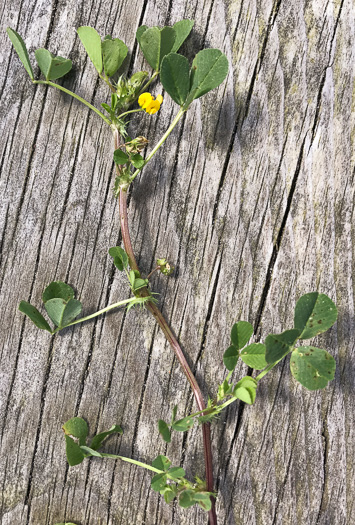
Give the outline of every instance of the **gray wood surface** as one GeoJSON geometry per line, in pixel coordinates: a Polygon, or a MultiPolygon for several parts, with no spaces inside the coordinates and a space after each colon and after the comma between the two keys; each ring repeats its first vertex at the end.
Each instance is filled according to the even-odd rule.
{"type": "MultiPolygon", "coordinates": [[[[124,428],[123,438],[111,438],[104,447],[107,452],[125,454],[149,463],[159,452],[184,466],[189,476],[203,473],[200,429],[184,435],[175,433],[171,445],[165,446],[158,436],[156,420],[168,417],[175,403],[183,415],[194,407],[190,389],[164,338],[146,311],[117,311],[54,336],[38,330],[16,310],[21,299],[39,306],[42,290],[52,280],[63,280],[74,286],[87,314],[125,297],[129,288],[108,257],[108,248],[120,242],[118,207],[112,193],[114,176],[110,130],[89,110],[57,90],[32,85],[3,30],[9,25],[22,34],[30,50],[42,47],[73,60],[75,68],[62,83],[98,106],[109,97],[74,32],[79,25],[92,25],[101,33],[121,37],[132,50],[138,25],[161,25],[189,17],[196,21],[192,36],[183,48],[190,57],[203,46],[222,48],[231,63],[230,76],[220,88],[194,104],[181,124],[132,188],[129,207],[133,243],[141,268],[148,273],[157,257],[167,255],[177,269],[173,277],[152,279],[163,310],[180,340],[205,394],[213,395],[223,376],[222,357],[233,321],[243,319],[255,324],[257,339],[291,326],[294,302],[303,293],[317,289],[332,296],[339,308],[339,321],[330,332],[318,338],[317,344],[330,350],[337,362],[336,378],[323,392],[309,393],[292,379],[287,362],[277,367],[260,385],[255,406],[233,405],[213,426],[214,469],[218,492],[217,507],[220,525],[341,525],[354,523],[354,388],[355,384],[354,287],[354,6],[351,0],[267,0],[143,2],[3,0],[1,9],[1,144],[1,382],[0,514],[3,525],[50,525],[68,520],[82,525],[205,524],[203,511],[168,506],[150,488],[151,475],[135,467],[110,460],[91,460],[68,470],[61,424],[74,415],[86,417],[92,433],[118,423],[124,428]]],[[[156,116],[132,119],[132,133],[144,134],[155,144],[178,108],[167,96],[160,112],[156,116]]],[[[130,63],[134,71],[147,66],[135,46],[130,63]]],[[[238,374],[244,374],[247,367],[238,365],[238,374]]]]}

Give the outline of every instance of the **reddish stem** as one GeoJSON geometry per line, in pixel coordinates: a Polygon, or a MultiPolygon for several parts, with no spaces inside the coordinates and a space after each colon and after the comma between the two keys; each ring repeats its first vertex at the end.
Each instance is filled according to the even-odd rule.
{"type": "MultiPolygon", "coordinates": [[[[191,387],[199,410],[203,411],[206,407],[200,388],[190,368],[182,350],[169,325],[159,308],[152,302],[148,302],[147,307],[154,317],[164,333],[174,352],[191,387]]],[[[121,230],[124,247],[130,261],[130,265],[133,270],[139,271],[133,250],[129,231],[127,209],[127,191],[121,189],[119,196],[119,205],[121,230]]],[[[213,472],[210,425],[209,423],[202,424],[203,440],[206,480],[207,490],[213,493],[213,472]]],[[[215,499],[211,497],[212,507],[208,513],[209,521],[209,525],[217,525],[217,518],[215,508],[215,499]]],[[[114,136],[115,146],[116,150],[119,146],[119,133],[115,132],[114,136]]],[[[148,295],[149,291],[142,289],[142,295],[148,295]]],[[[116,165],[117,174],[121,175],[117,165],[116,165]]]]}

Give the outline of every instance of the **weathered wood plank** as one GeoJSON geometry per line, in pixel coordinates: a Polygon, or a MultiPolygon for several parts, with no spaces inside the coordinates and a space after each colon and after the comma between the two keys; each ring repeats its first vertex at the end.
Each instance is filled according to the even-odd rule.
{"type": "MultiPolygon", "coordinates": [[[[73,60],[76,68],[63,83],[97,105],[108,98],[75,35],[74,28],[86,24],[121,37],[132,50],[137,25],[173,23],[183,16],[195,19],[195,28],[185,50],[190,57],[204,45],[223,49],[234,68],[224,85],[195,104],[132,189],[129,207],[132,237],[141,268],[148,273],[156,257],[168,255],[177,271],[169,280],[156,276],[152,282],[164,311],[182,344],[206,394],[212,394],[222,377],[221,360],[233,321],[242,318],[254,323],[258,338],[289,326],[296,297],[317,287],[335,299],[341,312],[336,327],[318,340],[337,357],[337,379],[322,393],[309,393],[294,384],[286,364],[277,368],[262,382],[255,406],[234,405],[214,425],[213,438],[220,524],[351,524],[354,495],[354,285],[354,7],[351,2],[294,1],[160,2],[117,3],[17,2],[4,1],[1,13],[2,28],[11,25],[23,35],[31,50],[43,46],[73,60]]],[[[94,460],[68,470],[60,425],[75,414],[87,418],[92,432],[118,422],[124,427],[124,437],[110,439],[105,450],[149,461],[162,452],[183,465],[189,475],[203,474],[200,430],[194,430],[185,437],[177,433],[167,448],[157,437],[156,419],[167,417],[176,402],[183,414],[194,406],[190,391],[165,339],[145,312],[116,312],[51,338],[35,329],[16,310],[21,298],[39,305],[42,291],[49,281],[60,278],[75,286],[87,314],[123,297],[129,289],[108,260],[107,248],[120,242],[117,202],[113,198],[112,139],[96,117],[64,94],[30,84],[5,35],[1,34],[1,109],[1,277],[3,330],[1,336],[1,517],[3,524],[52,524],[69,519],[82,524],[205,524],[204,513],[166,505],[150,489],[150,475],[130,466],[94,460]]],[[[160,115],[132,122],[132,129],[146,135],[154,143],[166,128],[177,108],[167,96],[160,115]]],[[[129,65],[135,70],[146,66],[135,48],[129,65]]]]}

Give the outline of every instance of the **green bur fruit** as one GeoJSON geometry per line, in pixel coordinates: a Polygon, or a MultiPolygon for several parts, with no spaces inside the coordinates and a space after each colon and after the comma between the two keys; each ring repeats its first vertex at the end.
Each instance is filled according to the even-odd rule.
{"type": "Polygon", "coordinates": [[[329,381],[335,378],[334,377],[336,367],[336,363],[333,357],[327,352],[325,350],[310,346],[306,346],[304,347],[299,347],[292,352],[290,363],[291,372],[295,379],[305,387],[310,390],[318,390],[326,387],[329,381]]]}

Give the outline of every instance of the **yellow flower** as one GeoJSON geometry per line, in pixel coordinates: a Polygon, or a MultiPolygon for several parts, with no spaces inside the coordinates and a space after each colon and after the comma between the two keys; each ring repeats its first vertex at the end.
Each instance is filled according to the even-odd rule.
{"type": "Polygon", "coordinates": [[[150,93],[142,93],[138,99],[138,104],[149,114],[154,114],[159,110],[161,105],[163,101],[163,97],[160,95],[158,95],[155,101],[154,98],[150,93]]]}
{"type": "Polygon", "coordinates": [[[138,104],[144,109],[146,109],[149,104],[153,99],[152,95],[150,93],[146,92],[141,94],[138,99],[138,104]]]}

